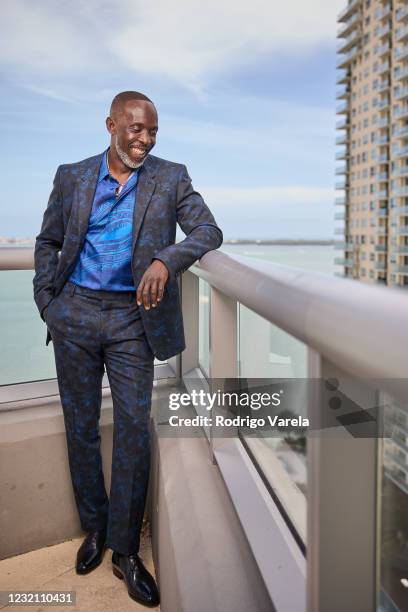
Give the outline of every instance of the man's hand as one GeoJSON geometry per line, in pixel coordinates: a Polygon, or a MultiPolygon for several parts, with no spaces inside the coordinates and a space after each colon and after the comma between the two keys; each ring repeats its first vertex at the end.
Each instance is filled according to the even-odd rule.
{"type": "Polygon", "coordinates": [[[168,270],[164,263],[159,260],[154,260],[146,270],[139,284],[137,291],[137,303],[139,306],[143,304],[145,309],[149,310],[152,305],[154,309],[163,297],[164,291],[164,287],[169,275],[168,270]]]}

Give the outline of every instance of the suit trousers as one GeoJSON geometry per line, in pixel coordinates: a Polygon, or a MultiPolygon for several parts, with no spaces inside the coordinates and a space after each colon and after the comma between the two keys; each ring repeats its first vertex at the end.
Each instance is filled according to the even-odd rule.
{"type": "Polygon", "coordinates": [[[69,464],[74,494],[82,528],[87,532],[107,528],[106,546],[125,555],[139,552],[140,535],[146,499],[150,465],[150,414],[154,367],[154,356],[145,335],[135,292],[102,291],[85,288],[68,281],[58,295],[50,303],[45,312],[45,318],[53,343],[59,390],[64,418],[69,464]],[[105,488],[100,447],[99,423],[102,395],[102,380],[105,366],[110,385],[113,405],[113,441],[111,481],[109,499],[105,488]]]}

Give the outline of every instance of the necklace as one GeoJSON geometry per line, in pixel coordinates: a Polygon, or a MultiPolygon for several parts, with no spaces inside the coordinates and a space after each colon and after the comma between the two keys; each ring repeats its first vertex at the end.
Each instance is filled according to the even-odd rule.
{"type": "MultiPolygon", "coordinates": [[[[117,196],[120,195],[121,192],[124,186],[132,173],[131,172],[129,176],[124,183],[121,183],[118,179],[114,179],[119,183],[119,187],[117,189],[116,187],[115,193],[117,196]]],[[[106,159],[108,171],[108,172],[112,177],[110,170],[109,164],[108,155],[106,155],[106,159]]]]}

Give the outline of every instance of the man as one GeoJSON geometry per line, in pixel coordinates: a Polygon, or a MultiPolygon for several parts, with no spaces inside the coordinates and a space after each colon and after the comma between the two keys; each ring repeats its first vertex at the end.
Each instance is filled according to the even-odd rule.
{"type": "Polygon", "coordinates": [[[138,92],[121,92],[114,98],[106,124],[110,137],[110,146],[103,153],[76,163],[59,165],[35,247],[34,299],[47,328],[46,345],[52,339],[65,426],[70,469],[74,493],[82,528],[87,534],[77,553],[76,571],[81,574],[90,572],[102,562],[105,545],[112,549],[112,563],[114,574],[125,580],[129,595],[141,603],[152,606],[160,602],[155,580],[147,571],[138,555],[148,480],[150,455],[149,426],[154,357],[164,360],[182,351],[185,343],[177,277],[205,253],[222,245],[222,233],[199,193],[194,190],[185,166],[150,155],[158,129],[157,111],[151,100],[138,92]],[[112,394],[114,423],[111,484],[109,499],[105,490],[100,451],[99,421],[101,404],[101,385],[105,366],[112,394]],[[175,245],[177,222],[187,236],[175,245]]]}

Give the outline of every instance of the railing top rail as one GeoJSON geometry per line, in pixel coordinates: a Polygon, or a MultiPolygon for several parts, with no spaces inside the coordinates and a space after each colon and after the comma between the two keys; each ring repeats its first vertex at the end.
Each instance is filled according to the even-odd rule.
{"type": "Polygon", "coordinates": [[[408,296],[403,289],[370,285],[357,281],[304,270],[244,256],[227,254],[216,251],[208,253],[190,270],[226,295],[235,299],[269,321],[310,346],[346,372],[361,378],[395,379],[408,378],[408,296]]]}

